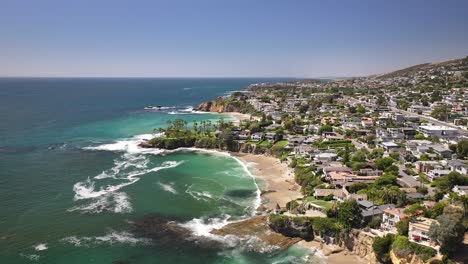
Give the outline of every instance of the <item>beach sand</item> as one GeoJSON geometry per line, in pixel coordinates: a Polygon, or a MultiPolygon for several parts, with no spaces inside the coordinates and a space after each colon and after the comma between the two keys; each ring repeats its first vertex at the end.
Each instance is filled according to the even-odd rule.
{"type": "Polygon", "coordinates": [[[235,112],[224,112],[221,114],[224,114],[232,118],[234,124],[238,124],[242,121],[244,120],[248,120],[252,117],[251,116],[250,114],[246,114],[235,112]]]}
{"type": "Polygon", "coordinates": [[[328,245],[315,241],[301,241],[297,244],[306,248],[316,248],[325,255],[323,257],[326,263],[333,264],[347,264],[351,263],[362,264],[371,263],[366,259],[356,255],[335,245],[328,245]]]}
{"type": "Polygon", "coordinates": [[[247,164],[253,175],[262,182],[261,187],[263,193],[262,198],[262,205],[268,209],[275,209],[277,202],[281,207],[285,207],[286,203],[292,200],[302,197],[300,190],[300,186],[295,183],[293,170],[288,167],[286,163],[281,163],[277,158],[260,155],[237,153],[233,154],[247,164]]]}

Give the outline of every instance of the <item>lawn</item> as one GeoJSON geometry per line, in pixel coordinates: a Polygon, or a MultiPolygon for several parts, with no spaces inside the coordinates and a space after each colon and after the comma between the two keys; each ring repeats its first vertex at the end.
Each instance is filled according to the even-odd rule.
{"type": "Polygon", "coordinates": [[[314,204],[322,207],[328,210],[329,209],[334,205],[332,204],[334,203],[321,200],[318,200],[313,197],[307,197],[305,200],[314,204]]]}
{"type": "Polygon", "coordinates": [[[288,141],[286,140],[281,140],[277,142],[276,142],[274,146],[274,148],[281,149],[279,148],[284,148],[288,143],[288,141]]]}

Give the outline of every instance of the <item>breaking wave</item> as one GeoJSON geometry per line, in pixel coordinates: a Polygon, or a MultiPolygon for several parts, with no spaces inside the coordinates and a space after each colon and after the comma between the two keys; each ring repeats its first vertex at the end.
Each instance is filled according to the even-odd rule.
{"type": "Polygon", "coordinates": [[[173,188],[174,183],[165,184],[161,182],[158,182],[158,185],[164,190],[173,194],[177,194],[177,192],[174,187],[173,188]]]}
{"type": "Polygon", "coordinates": [[[81,181],[74,184],[73,188],[75,201],[86,200],[91,200],[91,202],[70,208],[68,211],[78,211],[90,213],[100,213],[106,211],[117,213],[128,213],[133,211],[128,195],[120,190],[125,187],[133,184],[139,181],[140,177],[146,174],[156,172],[160,170],[172,168],[176,167],[182,163],[182,161],[165,161],[159,166],[148,169],[149,159],[143,155],[135,155],[130,153],[126,153],[114,161],[113,167],[100,173],[92,178],[88,177],[85,181],[81,181]]]}

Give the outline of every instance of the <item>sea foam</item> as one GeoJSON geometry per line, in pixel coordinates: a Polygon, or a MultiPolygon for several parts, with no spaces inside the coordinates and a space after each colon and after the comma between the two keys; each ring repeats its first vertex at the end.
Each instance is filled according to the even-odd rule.
{"type": "Polygon", "coordinates": [[[115,231],[112,231],[107,234],[102,236],[90,237],[80,237],[74,236],[66,237],[60,240],[63,243],[71,244],[77,247],[88,247],[105,244],[125,244],[133,246],[138,245],[149,245],[153,242],[149,239],[145,238],[139,238],[128,232],[123,231],[119,232],[115,231]]]}

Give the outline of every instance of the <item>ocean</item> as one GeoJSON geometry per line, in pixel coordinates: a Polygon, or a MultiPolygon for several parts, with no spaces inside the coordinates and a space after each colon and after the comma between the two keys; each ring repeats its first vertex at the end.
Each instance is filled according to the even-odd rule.
{"type": "Polygon", "coordinates": [[[258,249],[257,241],[241,241],[232,238],[222,241],[208,233],[212,229],[253,214],[259,202],[258,184],[244,164],[227,154],[186,150],[181,151],[143,150],[135,146],[140,140],[152,137],[153,129],[166,126],[166,120],[180,118],[190,122],[204,120],[217,120],[221,115],[192,111],[201,102],[223,96],[254,82],[279,81],[284,79],[205,79],[43,78],[2,78],[0,85],[0,263],[231,263],[317,263],[310,251],[296,246],[284,251],[258,249]],[[164,106],[160,111],[143,110],[148,105],[164,106]]]}

